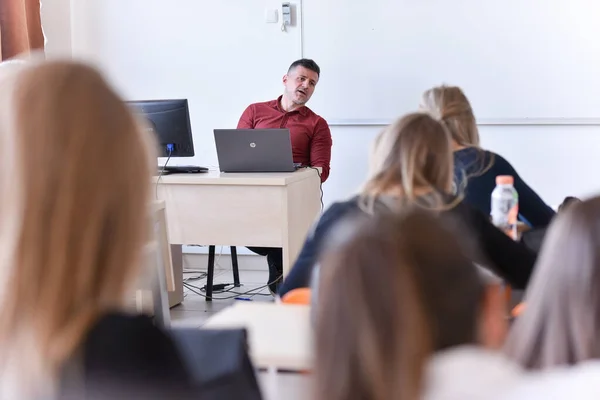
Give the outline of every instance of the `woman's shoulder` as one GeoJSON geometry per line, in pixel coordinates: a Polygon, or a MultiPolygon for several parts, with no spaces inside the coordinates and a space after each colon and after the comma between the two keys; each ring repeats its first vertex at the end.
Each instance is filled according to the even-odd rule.
{"type": "Polygon", "coordinates": [[[447,196],[446,201],[447,207],[443,213],[445,220],[452,222],[452,226],[460,232],[469,232],[474,233],[480,230],[482,226],[487,224],[488,216],[464,200],[464,197],[460,196],[447,196]]]}
{"type": "Polygon", "coordinates": [[[452,215],[459,215],[462,217],[468,217],[468,220],[472,222],[473,217],[477,218],[482,217],[487,218],[484,213],[483,213],[472,205],[465,201],[465,199],[463,196],[451,195],[446,195],[444,199],[447,205],[446,213],[452,215]]]}
{"type": "Polygon", "coordinates": [[[344,200],[336,201],[329,206],[323,213],[319,221],[327,221],[333,219],[337,219],[351,212],[356,211],[360,209],[359,202],[359,196],[354,196],[344,200]]]}
{"type": "Polygon", "coordinates": [[[455,172],[461,171],[472,177],[472,175],[480,176],[486,173],[490,168],[494,166],[497,156],[496,154],[487,150],[476,147],[467,147],[454,152],[455,172]]]}
{"type": "Polygon", "coordinates": [[[322,235],[327,234],[333,226],[337,226],[340,221],[345,219],[347,216],[352,214],[359,209],[358,197],[356,196],[346,200],[334,202],[325,210],[314,224],[313,227],[309,233],[309,237],[316,239],[318,241],[322,235]]]}
{"type": "Polygon", "coordinates": [[[497,153],[487,150],[483,150],[486,158],[491,164],[492,162],[493,167],[503,169],[508,169],[511,171],[515,170],[514,169],[511,163],[505,158],[501,155],[497,153]]]}

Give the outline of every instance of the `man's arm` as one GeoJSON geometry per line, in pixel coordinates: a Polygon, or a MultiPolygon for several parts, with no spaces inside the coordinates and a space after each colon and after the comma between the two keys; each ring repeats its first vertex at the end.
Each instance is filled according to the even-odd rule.
{"type": "Polygon", "coordinates": [[[241,117],[238,123],[237,128],[238,129],[254,129],[254,109],[253,105],[251,105],[246,108],[241,117]]]}
{"type": "Polygon", "coordinates": [[[332,139],[329,127],[325,120],[320,118],[315,127],[315,130],[311,144],[310,154],[311,166],[314,167],[322,167],[321,177],[321,181],[325,182],[329,176],[331,155],[332,139]]]}

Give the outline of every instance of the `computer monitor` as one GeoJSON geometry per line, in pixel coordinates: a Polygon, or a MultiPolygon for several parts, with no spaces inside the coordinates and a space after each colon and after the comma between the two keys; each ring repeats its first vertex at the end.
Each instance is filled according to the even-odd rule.
{"type": "Polygon", "coordinates": [[[147,120],[149,128],[155,133],[159,144],[160,157],[191,157],[195,156],[191,127],[188,103],[187,99],[168,99],[166,100],[155,100],[127,101],[126,103],[133,108],[135,113],[141,115],[147,120]]]}

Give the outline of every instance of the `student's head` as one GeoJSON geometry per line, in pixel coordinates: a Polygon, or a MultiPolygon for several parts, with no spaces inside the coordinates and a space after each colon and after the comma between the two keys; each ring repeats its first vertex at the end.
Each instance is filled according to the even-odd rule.
{"type": "Polygon", "coordinates": [[[451,86],[440,86],[427,90],[423,95],[421,101],[420,108],[425,111],[429,112],[437,118],[444,122],[450,133],[455,146],[472,147],[470,146],[479,147],[480,141],[477,125],[471,105],[463,92],[459,87],[451,86]]]}
{"type": "Polygon", "coordinates": [[[316,310],[316,336],[315,369],[317,399],[417,399],[422,379],[421,372],[428,356],[433,352],[458,346],[478,344],[498,348],[503,341],[506,327],[502,294],[494,286],[486,287],[475,266],[463,256],[456,239],[432,213],[416,208],[398,214],[381,214],[371,218],[361,218],[349,239],[329,250],[321,260],[318,308],[316,310]]]}
{"type": "Polygon", "coordinates": [[[293,62],[290,66],[287,73],[283,78],[284,89],[284,95],[288,100],[297,105],[303,105],[308,102],[312,95],[318,82],[320,75],[320,68],[312,59],[301,59],[293,62]]]}
{"type": "MultiPolygon", "coordinates": [[[[123,101],[96,70],[85,65],[64,61],[33,63],[0,82],[0,229],[0,371],[5,372],[7,368],[15,373],[15,383],[27,378],[36,384],[42,384],[38,378],[50,378],[73,352],[92,323],[105,312],[122,308],[129,288],[141,262],[142,248],[149,236],[149,207],[154,145],[142,131],[123,101]]],[[[3,378],[1,392],[7,389],[3,378]]]]}
{"type": "Polygon", "coordinates": [[[316,400],[332,399],[409,400],[418,398],[424,365],[430,346],[427,329],[411,268],[406,265],[413,262],[407,250],[410,234],[398,220],[381,216],[373,218],[348,221],[349,226],[344,227],[356,232],[336,246],[321,259],[318,295],[319,301],[316,309],[315,356],[316,400]]]}
{"type": "Polygon", "coordinates": [[[434,352],[463,345],[480,345],[490,348],[499,348],[504,341],[507,327],[505,317],[506,310],[500,284],[487,271],[477,267],[466,255],[465,242],[456,236],[456,223],[453,219],[441,217],[416,207],[405,216],[402,225],[404,240],[400,246],[405,256],[412,261],[406,265],[411,269],[426,316],[434,352]]]}
{"type": "Polygon", "coordinates": [[[575,197],[571,196],[567,196],[563,201],[559,207],[557,211],[561,212],[565,210],[572,205],[577,204],[581,202],[581,200],[575,197]]]}
{"type": "Polygon", "coordinates": [[[426,113],[411,113],[399,119],[380,133],[373,143],[370,159],[369,177],[361,192],[364,198],[375,198],[382,195],[393,193],[409,201],[414,201],[425,192],[450,193],[452,189],[453,173],[453,160],[451,142],[447,131],[442,124],[426,113]]]}
{"type": "Polygon", "coordinates": [[[507,341],[506,350],[509,356],[528,368],[541,369],[562,365],[569,365],[592,359],[600,359],[600,196],[590,200],[571,204],[558,214],[548,231],[541,250],[536,267],[524,299],[526,308],[514,323],[507,341]]]}

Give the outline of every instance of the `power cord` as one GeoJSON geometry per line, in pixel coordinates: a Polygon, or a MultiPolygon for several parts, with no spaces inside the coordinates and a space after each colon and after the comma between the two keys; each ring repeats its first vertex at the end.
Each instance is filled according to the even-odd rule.
{"type": "Polygon", "coordinates": [[[184,282],[188,282],[193,281],[204,279],[206,278],[208,274],[206,272],[202,272],[198,274],[200,275],[184,278],[184,282]]]}
{"type": "Polygon", "coordinates": [[[304,168],[308,168],[313,169],[318,172],[317,173],[319,178],[320,186],[320,199],[321,207],[321,211],[322,213],[324,208],[323,197],[323,192],[321,174],[320,170],[318,168],[311,166],[307,166],[304,168]]]}
{"type": "MultiPolygon", "coordinates": [[[[236,288],[244,285],[235,286],[235,283],[229,283],[225,284],[213,284],[213,293],[230,293],[239,295],[243,295],[248,294],[245,292],[239,292],[235,291],[235,287],[236,288]]],[[[206,284],[202,287],[198,287],[188,282],[188,286],[189,286],[202,292],[206,293],[206,284]]],[[[271,296],[271,293],[256,293],[259,295],[267,296],[271,296]]],[[[256,288],[250,291],[258,290],[256,288]]]]}
{"type": "MultiPolygon", "coordinates": [[[[219,293],[228,292],[232,290],[236,286],[232,283],[229,283],[225,284],[213,284],[213,293],[219,293]],[[230,285],[231,287],[227,289],[230,285]]],[[[204,286],[200,288],[196,287],[194,288],[198,289],[203,292],[206,292],[207,288],[207,285],[204,285],[204,286]]],[[[189,284],[191,285],[189,286],[195,286],[193,285],[189,284]]]]}
{"type": "Polygon", "coordinates": [[[164,173],[168,163],[171,157],[171,155],[174,149],[174,145],[172,144],[167,144],[166,147],[168,154],[167,160],[166,161],[163,167],[159,169],[159,174],[155,187],[155,197],[157,201],[158,199],[158,188],[161,178],[162,177],[164,173]]]}
{"type": "Polygon", "coordinates": [[[235,299],[241,296],[251,295],[246,299],[241,300],[247,300],[257,295],[266,296],[271,296],[271,294],[261,293],[260,292],[271,285],[280,281],[282,278],[281,276],[273,281],[265,285],[249,290],[245,292],[235,292],[231,289],[223,292],[233,293],[233,296],[221,297],[207,296],[202,293],[202,289],[194,285],[184,282],[184,287],[190,291],[198,295],[208,299],[215,300],[222,300],[235,299]]]}
{"type": "MultiPolygon", "coordinates": [[[[258,288],[252,289],[246,292],[241,292],[235,291],[236,287],[233,283],[226,284],[213,284],[213,293],[232,293],[238,295],[243,295],[254,292],[254,291],[265,288],[268,284],[258,288]],[[226,287],[231,286],[228,288],[226,287]]],[[[198,290],[204,293],[206,292],[206,285],[199,287],[187,282],[186,281],[185,285],[192,289],[198,290]]],[[[267,296],[271,296],[271,294],[264,293],[263,295],[267,296]]]]}

